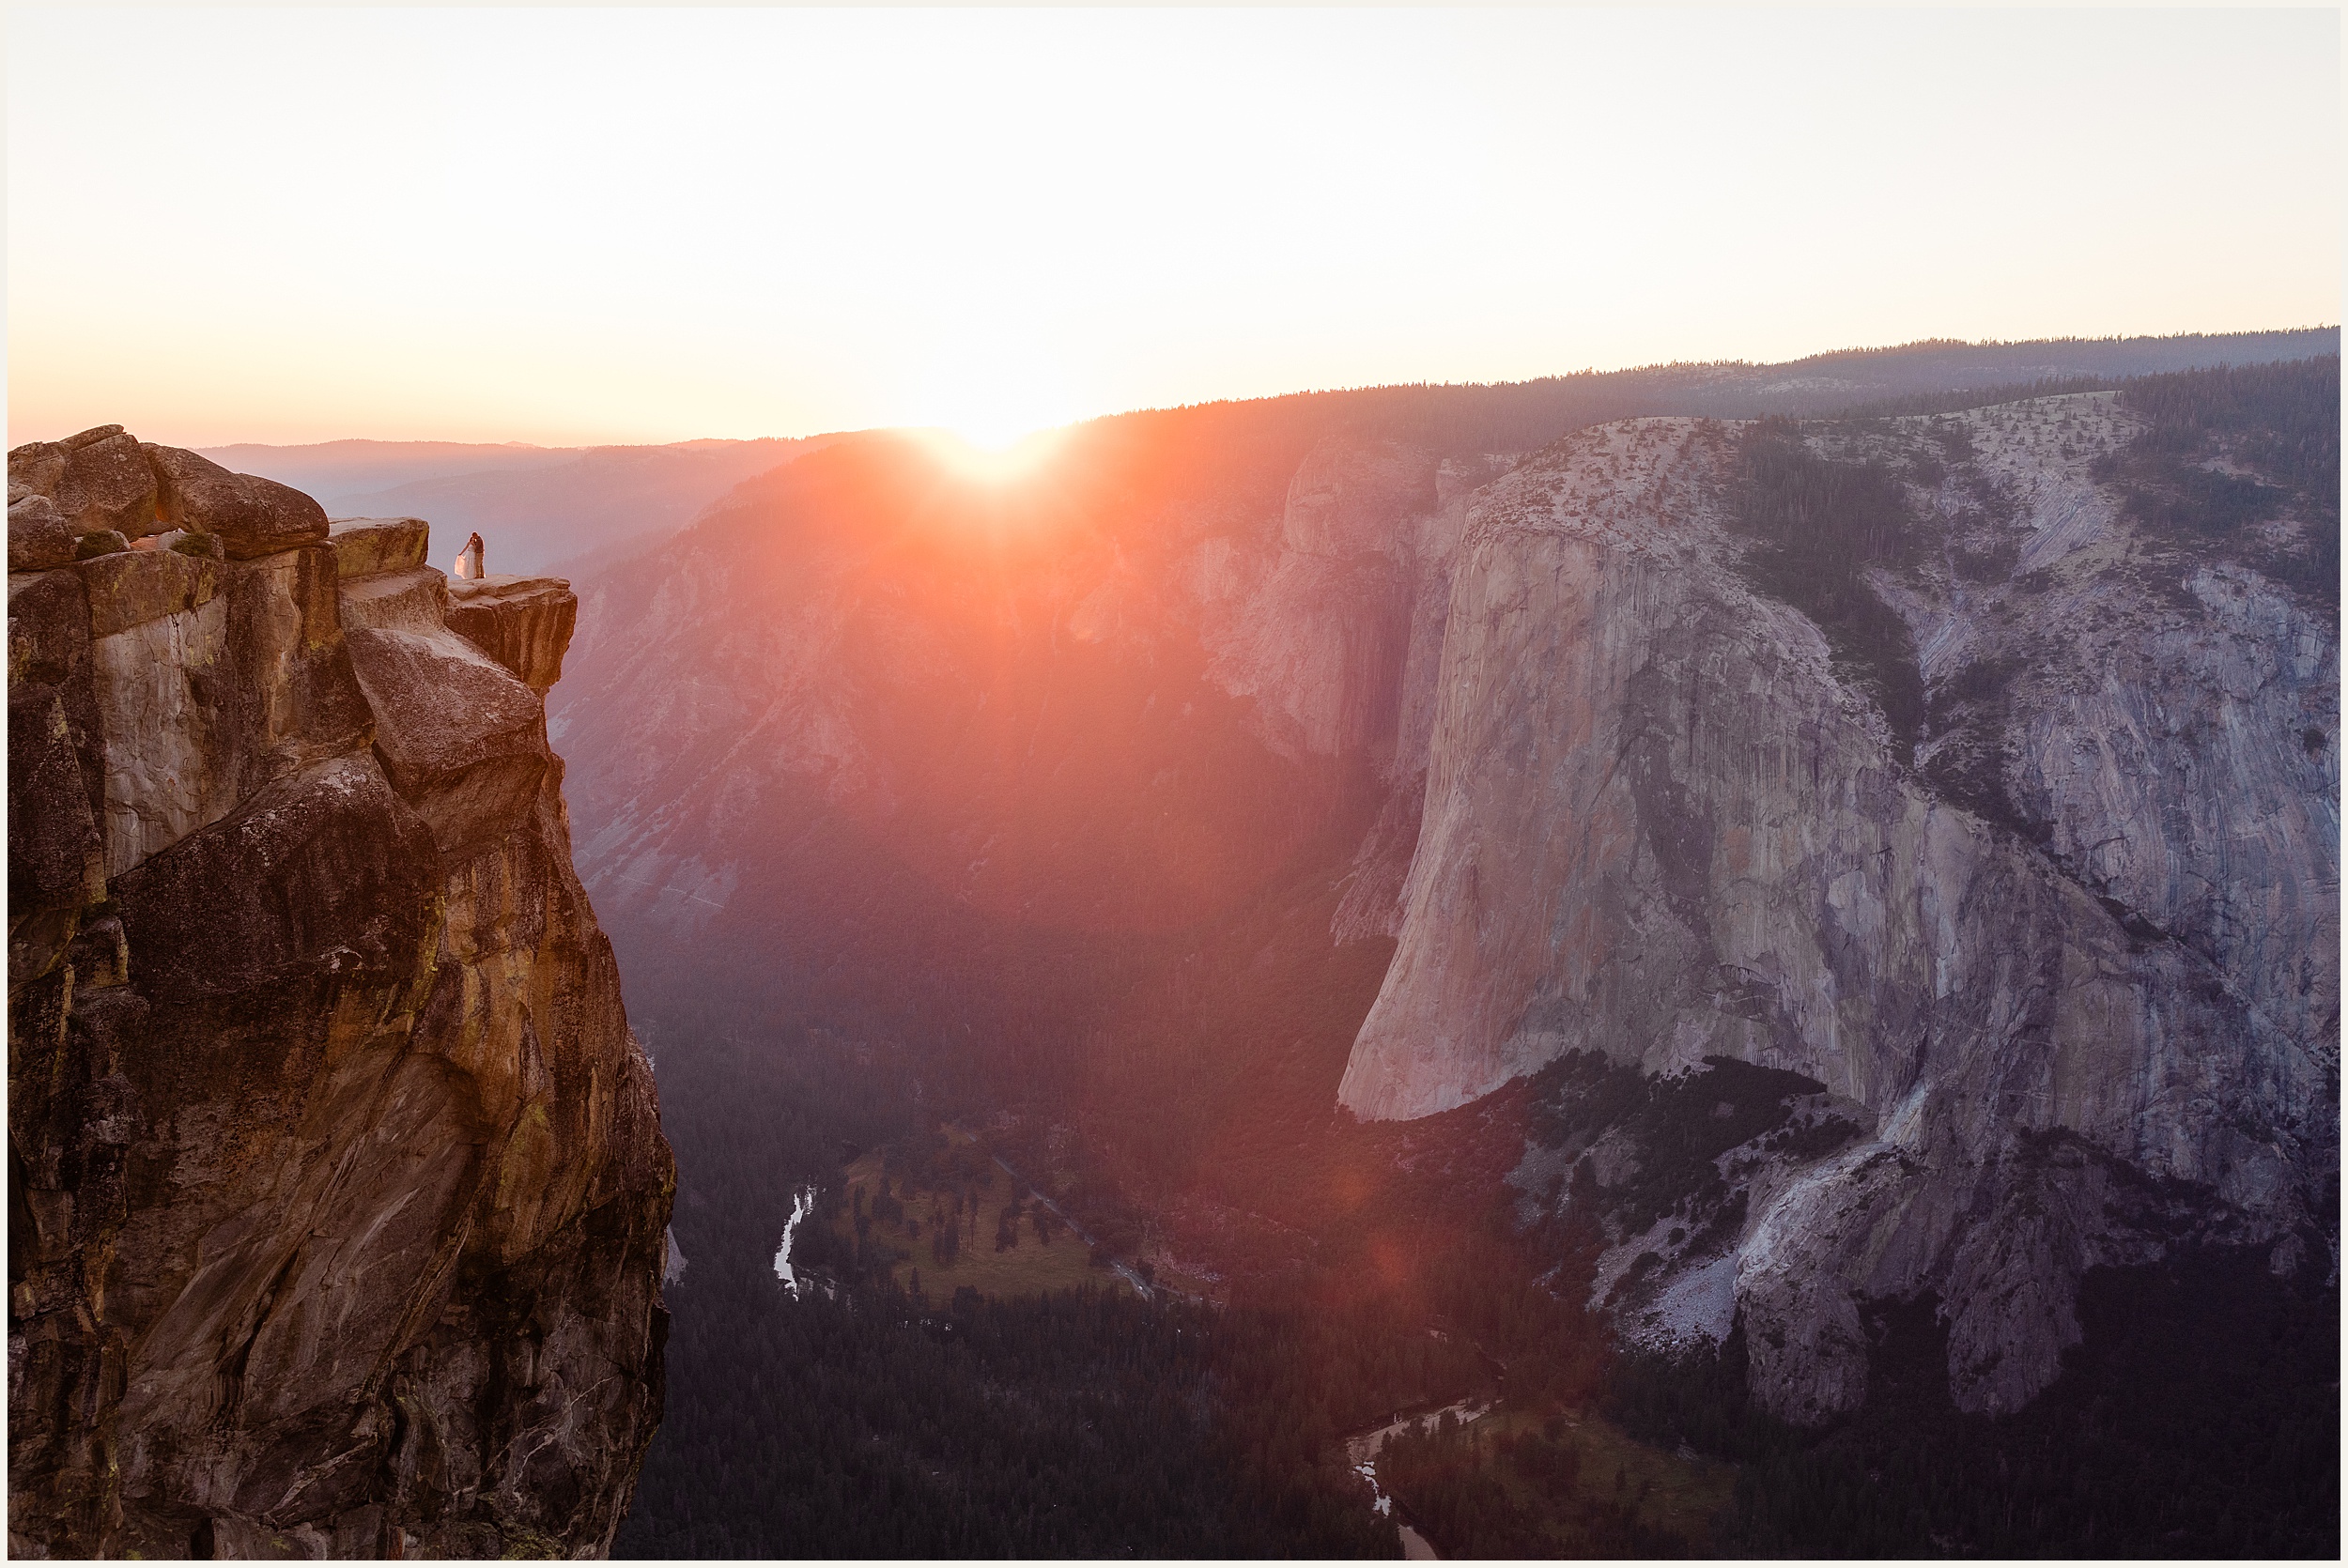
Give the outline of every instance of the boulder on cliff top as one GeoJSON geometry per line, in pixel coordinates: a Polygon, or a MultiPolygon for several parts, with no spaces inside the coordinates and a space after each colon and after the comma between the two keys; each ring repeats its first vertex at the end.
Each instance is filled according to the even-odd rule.
{"type": "Polygon", "coordinates": [[[12,500],[8,508],[8,571],[37,571],[68,563],[75,558],[75,534],[51,497],[30,492],[20,499],[12,500]]]}
{"type": "Polygon", "coordinates": [[[108,528],[135,539],[160,530],[158,480],[135,438],[117,431],[69,451],[60,495],[80,501],[70,514],[73,526],[83,533],[108,528]]]}
{"type": "MultiPolygon", "coordinates": [[[[61,441],[27,443],[9,452],[10,508],[34,497],[46,499],[73,536],[119,535],[125,543],[174,529],[217,537],[231,559],[247,559],[326,540],[329,527],[322,507],[307,495],[271,480],[232,472],[190,451],[139,441],[117,426],[95,427],[61,441]]],[[[47,515],[37,509],[27,515],[28,526],[47,515]]]]}
{"type": "Polygon", "coordinates": [[[32,442],[10,449],[8,455],[8,493],[11,505],[27,496],[39,495],[54,500],[62,481],[68,453],[61,442],[32,442]]]}
{"type": "Polygon", "coordinates": [[[425,565],[428,547],[429,522],[412,517],[386,518],[363,517],[334,519],[330,523],[329,539],[335,549],[340,576],[345,580],[379,573],[409,571],[425,565]]]}
{"type": "Polygon", "coordinates": [[[192,452],[147,443],[142,449],[161,482],[162,515],[170,526],[216,535],[231,559],[247,559],[327,541],[330,528],[323,509],[314,499],[291,487],[258,476],[236,474],[192,452]]]}
{"type": "Polygon", "coordinates": [[[10,504],[28,495],[41,495],[51,500],[74,533],[86,533],[112,530],[133,539],[158,530],[159,484],[139,444],[117,426],[100,426],[57,442],[28,443],[9,453],[10,504]]]}

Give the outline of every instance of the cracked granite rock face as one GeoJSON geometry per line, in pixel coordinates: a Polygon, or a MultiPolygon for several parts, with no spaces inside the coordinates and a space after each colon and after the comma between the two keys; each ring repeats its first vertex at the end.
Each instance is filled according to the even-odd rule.
{"type": "MultiPolygon", "coordinates": [[[[1950,1389],[1963,1409],[2011,1412],[2048,1384],[2079,1331],[2072,1307],[2086,1268],[2148,1260],[2178,1239],[2274,1246],[2277,1268],[2331,1250],[2325,1197],[2338,1179],[2338,640],[2319,613],[2245,565],[2155,550],[2093,470],[2133,429],[2111,394],[2085,394],[1808,438],[1815,460],[1890,465],[1920,520],[1921,561],[1868,579],[1908,626],[1930,710],[1921,736],[1903,737],[1807,615],[1756,589],[1735,522],[1738,429],[1686,419],[1629,421],[1571,435],[1474,498],[1456,561],[1414,849],[1387,920],[1400,944],[1345,1072],[1341,1101],[1364,1117],[1414,1117],[1462,1104],[1576,1051],[1658,1075],[1697,1073],[1714,1057],[1800,1073],[1867,1124],[1845,1149],[1798,1161],[1753,1145],[1714,1166],[1742,1207],[1729,1237],[1618,1236],[1608,1279],[1654,1251],[1630,1298],[1726,1331],[1726,1270],[1749,1335],[1754,1391],[1772,1411],[1807,1422],[1853,1407],[1866,1392],[1865,1302],[1934,1294],[1949,1330],[1950,1389]]],[[[1529,1158],[1525,1176],[1562,1186],[1568,1163],[1529,1158]]]]}
{"type": "Polygon", "coordinates": [[[11,453],[9,620],[9,1545],[21,1556],[594,1555],[608,1549],[661,1407],[663,1238],[674,1180],[647,1061],[628,1030],[611,953],[573,869],[560,762],[546,744],[543,701],[569,627],[525,601],[509,627],[491,604],[455,632],[416,519],[366,519],[332,530],[308,497],[107,429],[11,453]]]}

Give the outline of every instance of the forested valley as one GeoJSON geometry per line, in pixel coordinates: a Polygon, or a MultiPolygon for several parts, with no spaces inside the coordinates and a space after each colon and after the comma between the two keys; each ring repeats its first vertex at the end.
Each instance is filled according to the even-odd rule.
{"type": "Polygon", "coordinates": [[[1741,1329],[1721,1349],[1676,1359],[1617,1348],[1562,1273],[1540,1278],[1539,1258],[1589,1258],[1593,1237],[1517,1234],[1503,1211],[1423,1210],[1449,1231],[1440,1274],[1418,1274],[1374,1251],[1202,1300],[1157,1280],[1146,1300],[1102,1259],[1083,1286],[1020,1299],[937,1292],[919,1278],[891,1280],[889,1258],[858,1247],[839,1193],[841,1172],[871,1149],[900,1149],[901,1191],[954,1184],[937,1119],[899,1091],[905,1064],[813,1029],[783,1041],[726,1033],[658,1039],[667,1126],[688,1162],[675,1224],[685,1272],[670,1288],[667,1411],[615,1549],[625,1557],[1396,1556],[1398,1534],[1347,1459],[1342,1439],[1397,1415],[1473,1401],[1481,1419],[1432,1422],[1386,1442],[1376,1481],[1444,1556],[1681,1556],[2322,1555],[2337,1533],[2338,1290],[2277,1293],[2259,1258],[2196,1253],[2147,1269],[2097,1271],[2081,1309],[2088,1336],[2053,1391],[2017,1417],[1996,1422],[1950,1407],[1930,1302],[1877,1310],[1875,1390],[1863,1410],[1819,1432],[1794,1430],[1753,1409],[1744,1392],[1741,1329]],[[791,1248],[796,1292],[778,1278],[774,1253],[796,1196],[812,1186],[820,1199],[791,1248]]]}
{"type": "MultiPolygon", "coordinates": [[[[1655,1083],[1578,1054],[1462,1108],[1408,1122],[1354,1123],[1333,1092],[1395,946],[1388,937],[1330,942],[1342,884],[1377,809],[1362,780],[1336,779],[1315,833],[1259,831],[1266,849],[1213,919],[1123,929],[977,920],[820,819],[795,841],[796,878],[758,891],[780,925],[715,930],[696,956],[728,960],[744,976],[729,994],[682,966],[629,970],[630,1010],[652,1051],[679,1170],[666,1412],[616,1548],[630,1557],[1394,1556],[1403,1519],[1445,1556],[2331,1556],[2339,1539],[2337,1268],[2271,1276],[2266,1252],[2179,1244],[2159,1265],[2089,1270],[2060,1379],[2018,1414],[1996,1420],[1954,1407],[1934,1299],[1867,1303],[1867,1401],[1816,1430],[1773,1422],[1748,1399],[1742,1323],[1722,1346],[1671,1356],[1617,1344],[1589,1300],[1608,1215],[1625,1236],[1653,1222],[1664,1198],[1630,1183],[1556,1207],[1509,1183],[1527,1136],[1566,1115],[1640,1127],[1689,1173],[1775,1123],[1783,1097],[1818,1084],[1732,1062],[1655,1083]],[[1403,1417],[1429,1418],[1387,1436],[1366,1476],[1346,1442],[1403,1417]],[[775,1266],[783,1229],[800,1210],[787,1285],[775,1266]]],[[[2201,561],[2251,567],[2337,617],[2337,358],[2149,377],[2119,389],[2142,430],[2098,474],[2142,530],[2140,571],[2169,577],[2201,561]]],[[[1937,546],[1882,472],[1827,469],[1800,447],[1801,423],[1769,422],[1740,451],[1749,576],[1820,624],[1846,680],[1871,692],[1904,742],[1936,718],[1905,629],[1863,581],[1937,546]]],[[[2027,828],[2009,801],[1941,768],[1935,782],[1988,822],[2027,828]]],[[[1831,1117],[1802,1126],[1822,1156],[1857,1130],[1831,1117]]],[[[1923,471],[1958,435],[1932,427],[1906,460],[1923,471]]],[[[1967,404],[1939,397],[1868,412],[1931,416],[1967,404]]]]}

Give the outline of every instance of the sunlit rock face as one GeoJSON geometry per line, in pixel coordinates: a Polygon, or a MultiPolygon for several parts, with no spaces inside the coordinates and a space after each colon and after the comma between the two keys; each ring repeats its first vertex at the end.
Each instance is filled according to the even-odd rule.
{"type": "MultiPolygon", "coordinates": [[[[2148,563],[2091,467],[2132,431],[2107,393],[1892,424],[1816,456],[1892,464],[1928,439],[1943,459],[1902,469],[1929,546],[1919,567],[1873,585],[1908,621],[1931,707],[1922,736],[1898,737],[1807,616],[1752,586],[1728,514],[1739,430],[1696,421],[1632,421],[1568,438],[1476,498],[1456,566],[1415,854],[1398,903],[1399,945],[1347,1069],[1339,1098],[1365,1117],[1414,1117],[1464,1103],[1572,1051],[1670,1075],[1721,1056],[1803,1074],[1868,1123],[1852,1145],[1805,1167],[1754,1147],[1721,1157],[1748,1210],[1728,1242],[1758,1395],[1777,1413],[1810,1422],[1854,1406],[1867,1386],[1863,1302],[1937,1293],[1950,1329],[1950,1387],[1961,1408],[2011,1412],[2048,1383],[2078,1330],[2071,1307],[2083,1268],[2150,1258],[2175,1237],[2277,1244],[2278,1265],[2297,1257],[2338,1172],[2338,667],[2332,630],[2278,586],[2237,565],[2148,563]]],[[[1656,1235],[1614,1239],[1666,1254],[1643,1300],[1723,1255],[1699,1243],[1677,1254],[1656,1235]]]]}
{"type": "Polygon", "coordinates": [[[674,1180],[647,1065],[627,1028],[613,959],[571,866],[568,821],[533,674],[551,681],[548,633],[480,623],[491,649],[451,632],[416,519],[365,520],[333,531],[307,497],[115,432],[10,453],[10,1549],[59,1556],[579,1555],[607,1548],[660,1409],[661,1242],[674,1180]],[[526,672],[500,663],[510,644],[537,650],[526,672]],[[47,543],[59,519],[75,530],[70,553],[47,543]],[[15,549],[18,508],[30,518],[32,549],[15,549]]]}

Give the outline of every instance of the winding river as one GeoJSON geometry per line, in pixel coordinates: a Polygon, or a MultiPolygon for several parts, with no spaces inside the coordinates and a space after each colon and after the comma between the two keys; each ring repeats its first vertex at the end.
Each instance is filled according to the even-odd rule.
{"type": "MultiPolygon", "coordinates": [[[[1348,1461],[1371,1488],[1373,1512],[1395,1522],[1406,1560],[1434,1560],[1439,1556],[1427,1540],[1399,1512],[1393,1499],[1378,1484],[1375,1461],[1386,1439],[1414,1427],[1429,1431],[1445,1414],[1454,1414],[1462,1424],[1483,1416],[1491,1407],[1491,1400],[1468,1399],[1434,1411],[1398,1415],[1380,1426],[1350,1437],[1344,1441],[1348,1461]]],[[[814,1213],[819,1190],[811,1184],[794,1194],[792,1212],[784,1226],[773,1264],[777,1277],[795,1299],[802,1290],[790,1260],[794,1236],[798,1225],[814,1213]]],[[[1081,1226],[1038,1191],[1032,1197],[1053,1211],[1088,1246],[1091,1240],[1081,1226]]],[[[1120,1262],[1113,1266],[1146,1299],[1151,1295],[1151,1286],[1120,1262]]],[[[1019,1173],[998,1159],[995,1161],[1017,1181],[1019,1173]]]]}
{"type": "Polygon", "coordinates": [[[1492,1400],[1471,1398],[1436,1410],[1396,1416],[1383,1425],[1348,1437],[1344,1443],[1348,1461],[1372,1489],[1374,1513],[1394,1519],[1407,1560],[1435,1560],[1439,1554],[1414,1527],[1398,1514],[1398,1507],[1378,1482],[1375,1465],[1378,1454],[1388,1438],[1412,1429],[1429,1432],[1444,1414],[1454,1415],[1461,1425],[1480,1418],[1492,1407],[1492,1400]]]}
{"type": "Polygon", "coordinates": [[[817,1188],[811,1184],[794,1194],[792,1213],[781,1234],[780,1246],[774,1259],[775,1273],[795,1299],[800,1294],[800,1286],[790,1261],[794,1233],[801,1222],[814,1212],[817,1188]]]}

